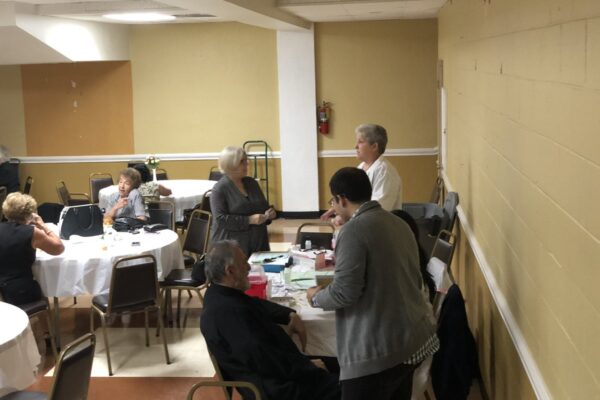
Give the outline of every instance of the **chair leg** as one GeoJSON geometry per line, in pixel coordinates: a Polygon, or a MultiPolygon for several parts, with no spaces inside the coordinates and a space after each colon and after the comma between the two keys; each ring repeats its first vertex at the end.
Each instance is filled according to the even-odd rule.
{"type": "Polygon", "coordinates": [[[103,335],[104,341],[107,357],[109,376],[113,376],[110,354],[108,338],[107,331],[105,314],[101,312],[100,317],[103,331],[103,335]]]}
{"type": "Polygon", "coordinates": [[[51,347],[52,347],[52,351],[55,361],[55,363],[58,362],[58,357],[56,347],[55,334],[56,336],[56,328],[51,325],[51,323],[50,312],[48,308],[46,311],[46,321],[50,337],[51,347]]]}
{"type": "Polygon", "coordinates": [[[181,302],[181,290],[178,290],[177,305],[176,317],[177,327],[180,327],[180,320],[181,302]]]}
{"type": "MultiPolygon", "coordinates": [[[[164,329],[163,322],[161,318],[157,318],[158,322],[159,328],[162,332],[161,331],[163,338],[163,343],[166,361],[168,365],[171,363],[169,356],[168,350],[167,343],[166,333],[164,329]]],[[[158,305],[157,308],[158,315],[160,316],[162,311],[160,305],[158,305]]]]}
{"type": "MultiPolygon", "coordinates": [[[[145,319],[145,333],[146,343],[146,347],[149,347],[149,335],[148,312],[148,308],[146,308],[144,309],[145,319]]],[[[159,315],[159,320],[160,318],[160,313],[159,315]]]]}
{"type": "Polygon", "coordinates": [[[92,306],[90,309],[90,333],[94,333],[94,328],[95,330],[94,323],[94,310],[92,306]]]}

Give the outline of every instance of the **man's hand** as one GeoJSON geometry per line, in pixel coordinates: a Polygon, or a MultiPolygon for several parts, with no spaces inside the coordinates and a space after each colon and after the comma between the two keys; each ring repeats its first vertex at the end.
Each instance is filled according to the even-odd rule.
{"type": "Polygon", "coordinates": [[[323,289],[323,287],[321,286],[317,286],[309,288],[308,287],[306,294],[308,302],[311,306],[312,308],[313,304],[313,298],[319,291],[323,289]]]}
{"type": "Polygon", "coordinates": [[[322,360],[323,359],[311,359],[310,361],[317,367],[325,370],[328,371],[327,368],[322,360]]]}
{"type": "Polygon", "coordinates": [[[323,214],[320,217],[321,220],[326,221],[334,217],[335,213],[335,209],[331,208],[328,210],[323,214]]]}
{"type": "Polygon", "coordinates": [[[291,336],[295,333],[297,334],[301,345],[302,352],[304,352],[306,348],[307,339],[307,335],[305,327],[303,322],[299,316],[294,312],[289,314],[289,320],[288,328],[291,336]]]}

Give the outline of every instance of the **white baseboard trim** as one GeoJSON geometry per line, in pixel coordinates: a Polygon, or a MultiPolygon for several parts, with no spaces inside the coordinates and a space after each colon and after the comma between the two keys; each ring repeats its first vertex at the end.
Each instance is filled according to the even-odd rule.
{"type": "MultiPolygon", "coordinates": [[[[473,231],[462,207],[459,205],[457,208],[459,220],[464,232],[476,258],[496,305],[505,324],[513,342],[536,395],[538,399],[548,400],[552,399],[544,379],[532,354],[520,328],[516,321],[503,293],[500,289],[493,273],[482,249],[473,231]]],[[[444,183],[448,191],[454,191],[450,182],[445,172],[442,172],[444,183]]]]}
{"type": "MultiPolygon", "coordinates": [[[[133,160],[144,160],[149,154],[125,154],[121,155],[102,155],[80,156],[44,156],[18,157],[21,162],[25,164],[43,164],[66,163],[94,163],[127,162],[133,160]]],[[[210,160],[218,160],[220,152],[213,152],[209,153],[173,153],[153,154],[163,161],[187,161],[210,160]]],[[[385,156],[430,156],[438,154],[438,147],[433,148],[386,149],[385,156]]],[[[318,156],[323,158],[340,157],[356,157],[356,150],[327,150],[318,152],[318,156]]],[[[281,151],[272,151],[268,153],[269,158],[281,158],[281,151]]],[[[259,156],[263,153],[255,152],[250,152],[249,155],[254,155],[259,156]]]]}

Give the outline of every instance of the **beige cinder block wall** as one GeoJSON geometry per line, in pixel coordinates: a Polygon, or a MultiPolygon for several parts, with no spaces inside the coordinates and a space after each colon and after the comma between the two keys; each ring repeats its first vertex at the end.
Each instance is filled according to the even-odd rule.
{"type": "MultiPolygon", "coordinates": [[[[487,268],[497,283],[498,293],[506,299],[505,311],[514,316],[514,325],[505,328],[519,331],[532,357],[531,363],[517,357],[510,363],[502,362],[494,366],[495,372],[485,371],[486,384],[493,398],[518,398],[520,387],[511,387],[511,374],[523,368],[538,368],[542,379],[531,381],[534,388],[546,388],[551,398],[596,399],[600,390],[600,293],[596,287],[600,277],[600,214],[596,211],[600,200],[600,120],[598,116],[600,90],[600,2],[563,0],[548,2],[454,0],[446,4],[439,15],[439,57],[444,61],[444,82],[448,95],[448,125],[449,155],[447,174],[453,188],[460,193],[464,214],[487,261],[485,266],[459,259],[466,274],[476,274],[473,268],[487,268]]],[[[488,352],[503,360],[502,347],[489,340],[488,352]]],[[[478,287],[487,291],[487,282],[478,287]]]]}

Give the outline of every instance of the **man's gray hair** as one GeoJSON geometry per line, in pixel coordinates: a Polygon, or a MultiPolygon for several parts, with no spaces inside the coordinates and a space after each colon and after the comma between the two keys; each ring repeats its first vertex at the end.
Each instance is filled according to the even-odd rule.
{"type": "Polygon", "coordinates": [[[379,125],[375,124],[361,124],[355,129],[355,133],[360,136],[364,139],[371,145],[377,142],[380,155],[384,153],[386,148],[388,139],[387,134],[385,128],[379,125]]]}
{"type": "Polygon", "coordinates": [[[226,274],[226,267],[234,265],[235,261],[235,252],[238,245],[236,241],[230,240],[224,240],[213,243],[206,255],[205,262],[205,271],[208,281],[211,282],[218,283],[222,281],[226,274]]]}

